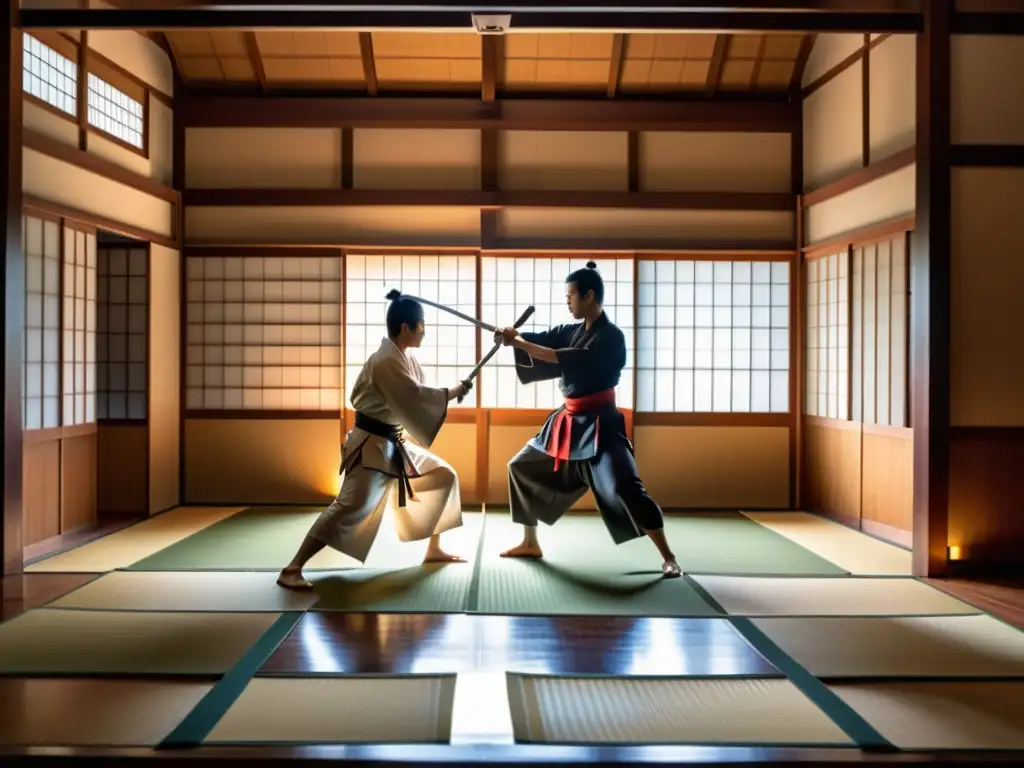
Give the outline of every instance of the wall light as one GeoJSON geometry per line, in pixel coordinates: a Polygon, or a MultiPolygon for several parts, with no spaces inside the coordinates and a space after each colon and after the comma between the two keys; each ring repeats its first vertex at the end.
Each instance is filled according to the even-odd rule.
{"type": "Polygon", "coordinates": [[[957,561],[961,559],[962,555],[961,547],[957,545],[951,545],[947,547],[948,551],[948,560],[953,561],[957,561]]]}

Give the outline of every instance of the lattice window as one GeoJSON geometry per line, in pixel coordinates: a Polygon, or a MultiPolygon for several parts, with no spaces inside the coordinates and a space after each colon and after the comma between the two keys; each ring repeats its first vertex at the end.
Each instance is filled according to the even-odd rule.
{"type": "Polygon", "coordinates": [[[93,74],[88,74],[88,120],[89,124],[133,146],[141,149],[144,145],[144,108],[142,103],[93,74]]]}
{"type": "Polygon", "coordinates": [[[234,410],[238,409],[338,411],[341,407],[341,256],[287,256],[188,257],[187,270],[188,281],[186,381],[186,408],[191,409],[234,410]]]}
{"type": "Polygon", "coordinates": [[[98,360],[98,385],[97,406],[99,419],[119,419],[142,420],[147,419],[148,307],[148,273],[149,249],[144,247],[101,247],[98,254],[99,287],[97,356],[98,360]]]}
{"type": "Polygon", "coordinates": [[[36,38],[26,33],[23,37],[23,91],[72,116],[77,115],[77,66],[76,62],[59,53],[36,38]]]}
{"type": "Polygon", "coordinates": [[[672,412],[787,412],[789,408],[789,262],[639,260],[637,411],[672,412]]]}
{"type": "Polygon", "coordinates": [[[60,281],[61,261],[60,238],[60,226],[58,222],[28,216],[23,218],[26,278],[25,336],[23,379],[23,429],[50,428],[60,426],[60,304],[61,300],[60,281]]]}
{"type": "Polygon", "coordinates": [[[849,419],[849,314],[848,251],[843,251],[807,261],[807,316],[805,410],[808,415],[840,419],[849,419]]]}
{"type": "MultiPolygon", "coordinates": [[[[622,330],[626,338],[627,362],[616,390],[617,406],[632,409],[633,403],[634,306],[633,259],[611,259],[531,257],[484,257],[482,261],[482,318],[499,326],[510,326],[528,305],[535,305],[536,313],[522,329],[528,331],[542,331],[557,325],[576,322],[567,310],[565,278],[574,270],[585,267],[587,261],[594,260],[605,283],[604,307],[611,321],[622,330]]],[[[554,409],[562,402],[557,380],[524,386],[517,381],[513,351],[502,349],[481,374],[482,403],[485,407],[554,409]]],[[[493,344],[491,334],[484,334],[483,349],[488,351],[493,344]]]]}
{"type": "Polygon", "coordinates": [[[97,272],[96,233],[64,227],[64,242],[63,313],[62,321],[63,335],[63,425],[68,426],[95,422],[96,382],[96,320],[97,272]]]}
{"type": "MultiPolygon", "coordinates": [[[[386,337],[387,292],[394,287],[404,293],[442,303],[471,316],[476,315],[476,257],[471,255],[401,254],[375,255],[349,254],[346,258],[346,400],[349,404],[352,388],[367,357],[378,348],[382,339],[386,337]]],[[[475,329],[467,323],[445,312],[425,305],[425,337],[421,347],[413,352],[422,367],[427,385],[444,388],[455,386],[466,376],[476,363],[475,329]]],[[[462,402],[462,407],[476,406],[477,389],[475,387],[462,402]]],[[[453,399],[448,407],[460,407],[453,399]]]]}

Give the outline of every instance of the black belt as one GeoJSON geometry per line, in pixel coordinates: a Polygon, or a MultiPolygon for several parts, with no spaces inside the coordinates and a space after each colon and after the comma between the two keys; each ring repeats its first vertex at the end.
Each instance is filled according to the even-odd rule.
{"type": "MultiPolygon", "coordinates": [[[[398,496],[398,508],[406,507],[406,499],[415,500],[406,463],[412,463],[404,446],[403,430],[400,426],[387,424],[357,411],[355,415],[355,427],[363,430],[375,436],[385,439],[394,444],[395,449],[392,458],[392,464],[395,470],[395,474],[399,481],[398,496]]],[[[346,471],[361,454],[362,446],[359,447],[342,466],[342,472],[346,471]]]]}

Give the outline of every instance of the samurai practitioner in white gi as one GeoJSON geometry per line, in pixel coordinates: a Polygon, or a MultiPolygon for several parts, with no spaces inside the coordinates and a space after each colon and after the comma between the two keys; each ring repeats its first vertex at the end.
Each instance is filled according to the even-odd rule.
{"type": "Polygon", "coordinates": [[[342,450],[343,485],[337,497],[314,523],[291,563],[282,570],[277,584],[290,589],[310,589],[313,585],[303,577],[302,567],[326,545],[364,563],[378,532],[390,490],[397,485],[396,524],[400,541],[430,540],[424,562],[465,562],[459,557],[447,553],[440,547],[439,534],[463,525],[458,477],[452,466],[428,451],[446,418],[448,402],[469,392],[472,385],[468,382],[446,389],[425,386],[421,365],[405,350],[420,347],[425,334],[423,305],[403,296],[391,302],[386,319],[388,335],[365,364],[354,385],[351,400],[356,413],[354,427],[348,434],[342,450]],[[425,448],[405,442],[404,429],[425,448]]]}

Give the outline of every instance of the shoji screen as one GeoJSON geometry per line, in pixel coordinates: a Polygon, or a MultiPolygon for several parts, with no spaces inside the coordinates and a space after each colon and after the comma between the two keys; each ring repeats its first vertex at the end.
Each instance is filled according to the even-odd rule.
{"type": "Polygon", "coordinates": [[[97,261],[96,235],[94,230],[76,227],[66,224],[64,230],[63,265],[64,269],[63,284],[63,426],[93,423],[96,418],[96,317],[97,261]]]}
{"type": "Polygon", "coordinates": [[[23,428],[27,430],[60,426],[60,365],[61,361],[60,338],[61,330],[60,307],[61,299],[60,276],[62,266],[60,242],[61,229],[59,222],[30,215],[23,217],[26,277],[25,336],[22,401],[23,405],[23,428]]]}
{"type": "Polygon", "coordinates": [[[101,247],[99,251],[98,360],[99,391],[97,401],[99,419],[145,420],[147,416],[148,316],[148,281],[149,247],[101,247]]]}
{"type": "Polygon", "coordinates": [[[188,284],[186,374],[186,408],[192,410],[226,410],[247,409],[271,411],[307,410],[338,411],[341,407],[341,254],[309,255],[309,251],[282,251],[281,255],[269,255],[261,251],[249,256],[188,256],[187,263],[188,284]]]}
{"type": "MultiPolygon", "coordinates": [[[[385,296],[391,288],[447,305],[471,316],[476,315],[476,255],[403,254],[372,255],[346,254],[346,401],[368,355],[375,351],[387,334],[385,323],[388,303],[385,296]]],[[[475,328],[446,312],[427,306],[424,313],[426,333],[422,346],[412,352],[422,366],[427,385],[439,387],[453,387],[468,374],[476,362],[475,328]]],[[[460,407],[475,407],[477,394],[476,387],[464,400],[460,407]]],[[[448,406],[455,409],[459,404],[453,399],[448,406]]]]}
{"type": "MultiPolygon", "coordinates": [[[[849,419],[849,355],[851,351],[849,345],[849,264],[848,251],[844,249],[839,252],[807,260],[806,268],[807,282],[806,305],[806,352],[805,411],[807,415],[839,419],[849,419]]],[[[853,350],[855,367],[859,352],[856,345],[853,350]]]]}
{"type": "MultiPolygon", "coordinates": [[[[595,261],[605,283],[605,309],[611,321],[622,330],[626,338],[627,360],[616,394],[617,405],[622,408],[633,408],[633,340],[634,334],[633,259],[618,259],[530,257],[483,257],[482,262],[482,318],[499,326],[511,325],[528,305],[535,305],[536,313],[523,329],[529,331],[546,330],[556,325],[576,322],[569,313],[566,304],[565,278],[573,271],[584,267],[589,260],[595,261]]],[[[557,380],[523,386],[517,380],[512,350],[502,349],[481,374],[481,390],[484,407],[509,408],[553,408],[562,403],[557,380]]],[[[486,351],[492,347],[491,334],[484,334],[482,347],[486,351]]]]}
{"type": "Polygon", "coordinates": [[[789,408],[789,262],[639,260],[637,411],[680,412],[787,412],[789,408]]]}

